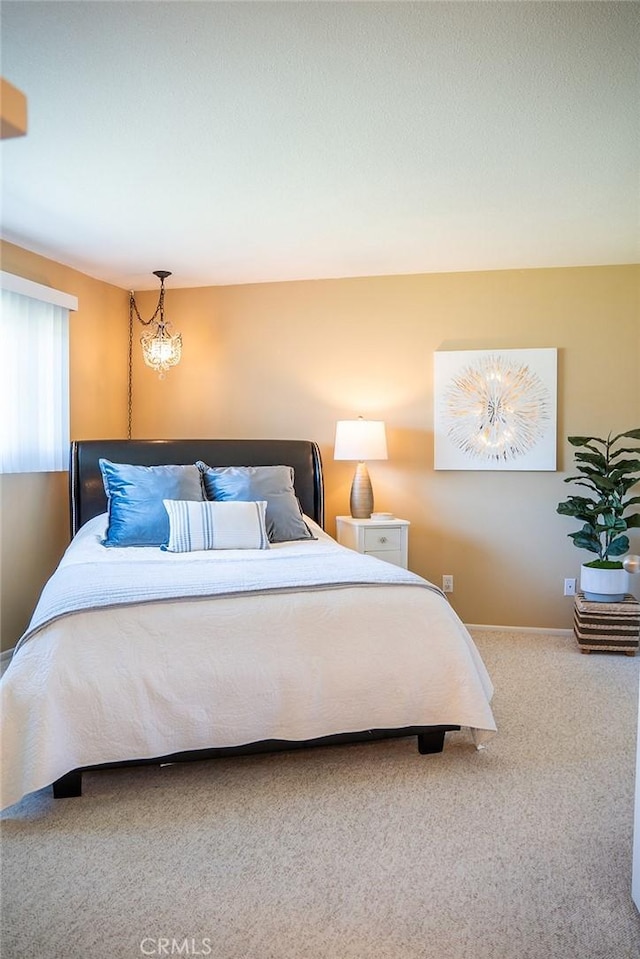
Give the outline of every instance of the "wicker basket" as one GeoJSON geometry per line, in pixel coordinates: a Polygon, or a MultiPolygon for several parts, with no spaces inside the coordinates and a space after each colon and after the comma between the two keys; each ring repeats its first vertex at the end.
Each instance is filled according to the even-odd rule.
{"type": "Polygon", "coordinates": [[[628,655],[634,655],[639,646],[640,634],[640,604],[631,594],[627,594],[622,601],[609,603],[586,601],[583,592],[578,592],[575,599],[574,624],[574,634],[583,654],[593,651],[622,652],[628,655]]]}

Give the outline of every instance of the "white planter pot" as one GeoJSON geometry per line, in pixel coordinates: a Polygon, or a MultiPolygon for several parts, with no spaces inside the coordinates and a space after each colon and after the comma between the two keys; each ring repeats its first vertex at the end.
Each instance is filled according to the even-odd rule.
{"type": "Polygon", "coordinates": [[[586,600],[594,602],[621,602],[629,589],[629,574],[623,569],[599,569],[582,564],[580,578],[580,588],[584,595],[586,600]]]}

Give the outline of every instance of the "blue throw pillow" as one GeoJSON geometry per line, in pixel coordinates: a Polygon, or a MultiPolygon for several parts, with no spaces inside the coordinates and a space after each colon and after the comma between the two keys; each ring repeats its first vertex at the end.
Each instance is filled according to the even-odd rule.
{"type": "Polygon", "coordinates": [[[201,461],[195,464],[202,473],[206,497],[211,500],[259,501],[267,500],[266,523],[269,540],[274,543],[315,538],[304,520],[302,511],[293,486],[294,470],[290,466],[210,467],[201,461]]]}
{"type": "Polygon", "coordinates": [[[140,466],[114,463],[101,457],[99,464],[108,501],[109,520],[106,538],[101,543],[106,546],[161,546],[168,542],[170,533],[169,518],[163,502],[164,499],[197,501],[204,501],[200,472],[195,465],[140,466]]]}

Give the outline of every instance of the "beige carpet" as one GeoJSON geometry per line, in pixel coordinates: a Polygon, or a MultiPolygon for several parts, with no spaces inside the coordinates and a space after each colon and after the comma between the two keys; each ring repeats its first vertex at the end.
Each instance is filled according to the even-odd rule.
{"type": "Polygon", "coordinates": [[[54,802],[45,789],[4,813],[2,881],[2,959],[135,959],[147,955],[209,956],[224,959],[640,959],[640,920],[630,897],[639,659],[611,654],[582,656],[571,637],[477,631],[474,635],[497,688],[494,703],[499,733],[487,750],[475,752],[466,733],[449,734],[443,755],[421,758],[412,739],[158,768],[149,767],[86,775],[84,797],[54,802]]]}

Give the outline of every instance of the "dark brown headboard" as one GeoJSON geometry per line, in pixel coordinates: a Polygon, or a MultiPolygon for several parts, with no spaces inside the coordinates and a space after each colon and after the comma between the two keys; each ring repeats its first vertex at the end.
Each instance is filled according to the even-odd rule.
{"type": "Polygon", "coordinates": [[[114,440],[72,441],[70,453],[70,506],[72,535],[91,518],[107,511],[106,496],[98,462],[99,458],[105,458],[113,462],[140,465],[190,464],[202,460],[211,466],[245,466],[288,465],[294,468],[294,487],[304,512],[324,528],[324,494],[321,456],[316,442],[301,440],[234,439],[170,440],[114,440]]]}

